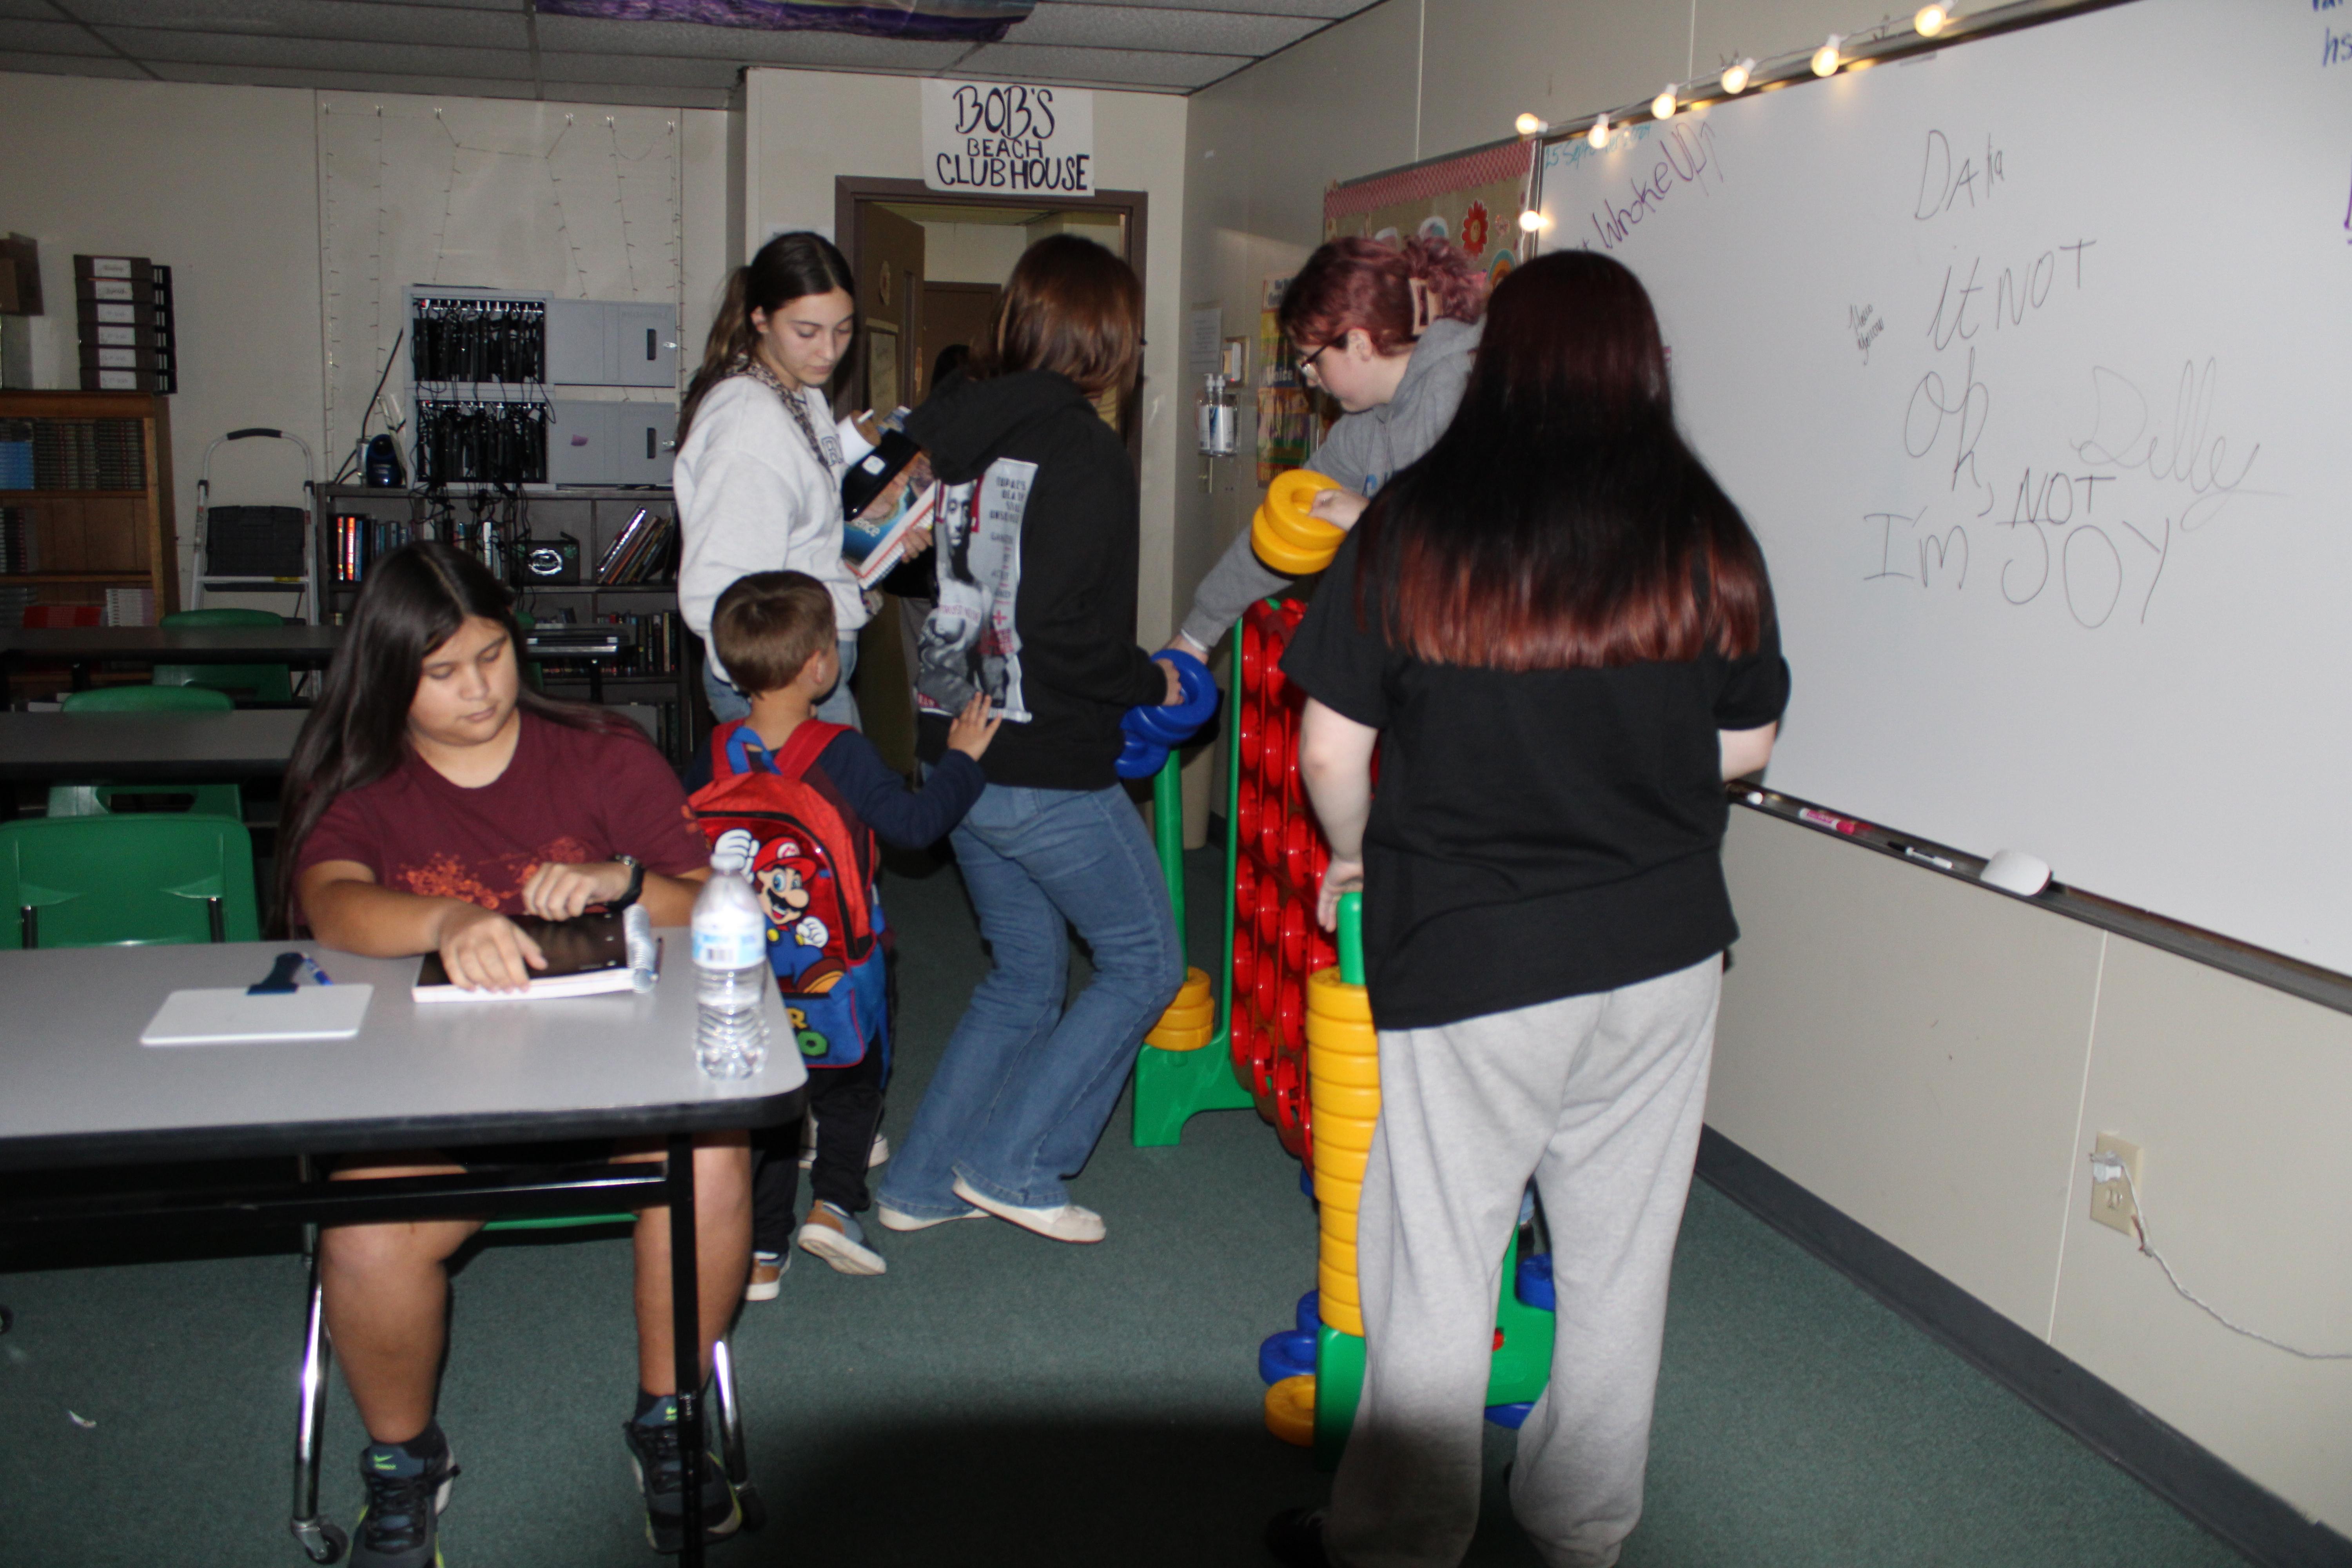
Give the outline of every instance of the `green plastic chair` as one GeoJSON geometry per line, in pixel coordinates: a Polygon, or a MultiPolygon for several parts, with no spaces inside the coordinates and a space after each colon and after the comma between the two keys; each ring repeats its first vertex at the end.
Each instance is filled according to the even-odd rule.
{"type": "MultiPolygon", "coordinates": [[[[246,693],[255,701],[288,702],[292,700],[291,667],[281,664],[230,665],[224,664],[158,665],[153,668],[154,685],[208,688],[246,693]]],[[[159,618],[161,626],[280,626],[286,623],[281,616],[257,609],[223,607],[173,612],[159,618]]]]}
{"type": "MultiPolygon", "coordinates": [[[[50,817],[109,816],[115,797],[185,797],[190,804],[171,809],[244,820],[241,790],[235,783],[165,783],[134,784],[91,783],[52,785],[48,795],[47,814],[50,817]]],[[[69,693],[61,705],[67,713],[206,712],[233,710],[234,703],[226,692],[205,686],[148,686],[102,688],[69,693]]]]}
{"type": "Polygon", "coordinates": [[[62,947],[259,941],[258,906],[249,836],[242,824],[215,816],[175,813],[16,820],[0,826],[0,899],[15,918],[0,918],[0,947],[62,947]]]}
{"type": "MultiPolygon", "coordinates": [[[[534,691],[544,693],[544,682],[541,661],[525,658],[523,649],[519,647],[515,650],[519,659],[523,678],[534,691]]],[[[513,612],[513,617],[520,630],[527,636],[535,626],[535,618],[527,611],[517,607],[513,612]]]]}

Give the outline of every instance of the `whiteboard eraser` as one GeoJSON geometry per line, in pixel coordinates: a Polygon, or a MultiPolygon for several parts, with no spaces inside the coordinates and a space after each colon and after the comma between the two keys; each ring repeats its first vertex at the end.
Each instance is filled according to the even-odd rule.
{"type": "Polygon", "coordinates": [[[1986,864],[1980,875],[1981,880],[1994,887],[2025,897],[2032,897],[2041,892],[2052,880],[2052,869],[2046,862],[2031,854],[2011,849],[2003,849],[1996,853],[1986,864]]]}

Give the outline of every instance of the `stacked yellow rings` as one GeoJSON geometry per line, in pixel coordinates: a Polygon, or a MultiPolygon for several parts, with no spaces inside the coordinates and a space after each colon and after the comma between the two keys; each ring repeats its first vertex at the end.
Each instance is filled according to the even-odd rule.
{"type": "Polygon", "coordinates": [[[1186,978],[1176,998],[1145,1037],[1146,1043],[1160,1048],[1173,1051],[1190,1051],[1208,1045],[1214,1032],[1215,1005],[1208,974],[1198,968],[1188,968],[1186,978]]]}
{"type": "Polygon", "coordinates": [[[1360,1338],[1364,1333],[1357,1274],[1357,1225],[1361,1186],[1380,1105],[1377,1037],[1365,988],[1345,984],[1337,967],[1314,973],[1307,985],[1307,1033],[1313,1138],[1314,1189],[1319,1214],[1318,1290],[1322,1322],[1360,1338]]]}
{"type": "Polygon", "coordinates": [[[1320,572],[1328,565],[1345,535],[1344,530],[1309,515],[1307,510],[1317,494],[1340,487],[1332,479],[1307,469],[1293,469],[1276,477],[1253,520],[1252,549],[1265,564],[1289,576],[1303,576],[1320,572]]]}

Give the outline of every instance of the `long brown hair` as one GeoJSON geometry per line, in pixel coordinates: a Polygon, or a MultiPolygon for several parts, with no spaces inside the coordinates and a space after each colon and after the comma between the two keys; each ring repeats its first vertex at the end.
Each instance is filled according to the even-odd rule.
{"type": "Polygon", "coordinates": [[[1124,260],[1095,242],[1070,234],[1044,237],[1024,252],[1006,284],[991,350],[981,357],[985,375],[1042,369],[1065,374],[1090,399],[1133,384],[1140,358],[1143,291],[1139,279],[1124,260]]]}
{"type": "Polygon", "coordinates": [[[750,315],[754,309],[772,314],[794,300],[839,290],[856,299],[854,274],[845,257],[832,242],[814,233],[802,231],[776,236],[760,249],[750,263],[732,269],[709,331],[702,363],[691,380],[681,404],[676,438],[682,446],[699,404],[710,390],[754,351],[758,335],[750,315]]]}
{"type": "MultiPolygon", "coordinates": [[[[285,775],[276,849],[276,927],[290,932],[299,921],[294,900],[295,873],[302,846],[336,797],[389,775],[408,752],[407,722],[425,657],[475,616],[503,626],[518,659],[523,646],[508,591],[478,559],[441,542],[405,545],[369,566],[365,582],[314,705],[304,721],[285,775]]],[[[523,682],[518,704],[526,713],[575,728],[643,737],[628,719],[605,710],[549,700],[523,682]]]]}
{"type": "Polygon", "coordinates": [[[1454,420],[1432,450],[1389,483],[1360,525],[1357,614],[1378,597],[1391,640],[1427,662],[1522,671],[1693,660],[1709,647],[1731,658],[1755,650],[1771,607],[1763,556],[1744,519],[1676,430],[1657,319],[1639,281],[1619,262],[1595,252],[1555,251],[1516,270],[1495,292],[1480,349],[1454,420]]]}
{"type": "Polygon", "coordinates": [[[1418,282],[1427,295],[1426,319],[1445,317],[1475,324],[1486,310],[1486,276],[1461,247],[1443,239],[1418,237],[1400,248],[1363,237],[1343,237],[1325,243],[1312,254],[1285,290],[1277,314],[1278,327],[1307,354],[1340,341],[1353,329],[1366,331],[1374,352],[1386,356],[1407,347],[1419,336],[1413,287],[1418,282]]]}

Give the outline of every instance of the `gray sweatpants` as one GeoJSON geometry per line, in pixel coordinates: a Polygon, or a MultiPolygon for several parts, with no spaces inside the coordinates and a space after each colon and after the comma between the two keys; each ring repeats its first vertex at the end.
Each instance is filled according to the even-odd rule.
{"type": "Polygon", "coordinates": [[[1538,1183],[1554,1245],[1557,1338],[1550,1383],[1521,1428],[1511,1492],[1514,1511],[1550,1568],[1610,1568],[1640,1514],[1670,1267],[1702,1122],[1721,979],[1721,957],[1610,993],[1578,996],[1433,1028],[1379,1032],[1381,1105],[1362,1191],[1357,1259],[1368,1350],[1362,1395],[1336,1483],[1324,1540],[1334,1562],[1349,1568],[1454,1568],[1469,1547],[1479,1509],[1483,1411],[1503,1258],[1528,1180],[1538,1183]]]}

